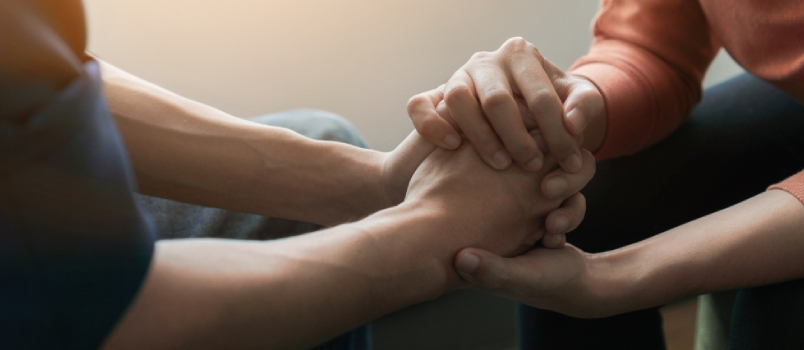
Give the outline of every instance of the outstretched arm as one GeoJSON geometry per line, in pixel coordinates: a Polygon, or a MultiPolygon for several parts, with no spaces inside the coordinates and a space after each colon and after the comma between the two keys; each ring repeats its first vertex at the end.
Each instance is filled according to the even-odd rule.
{"type": "Polygon", "coordinates": [[[388,154],[334,142],[311,140],[287,129],[265,126],[235,117],[216,109],[177,95],[125,72],[105,62],[101,62],[105,92],[112,112],[126,143],[142,193],[202,205],[330,225],[359,219],[376,211],[401,202],[408,181],[418,165],[428,153],[402,146],[394,153],[388,154]]]}
{"type": "Polygon", "coordinates": [[[517,258],[505,259],[480,249],[465,249],[456,257],[456,263],[463,277],[480,287],[534,306],[580,317],[601,317],[663,304],[682,297],[706,293],[775,283],[804,277],[804,263],[801,258],[804,247],[804,204],[790,193],[780,190],[771,190],[728,208],[678,227],[643,241],[609,252],[597,254],[587,254],[569,245],[559,250],[536,249],[517,258]]]}
{"type": "MultiPolygon", "coordinates": [[[[106,349],[131,348],[165,349],[184,348],[299,348],[312,345],[381,315],[411,304],[430,299],[461,286],[461,280],[451,265],[455,255],[462,247],[477,246],[507,257],[524,251],[541,238],[543,217],[565,199],[548,199],[539,190],[540,178],[558,165],[549,158],[544,172],[529,173],[516,166],[499,172],[485,165],[471,146],[467,145],[456,151],[437,150],[428,157],[414,175],[404,203],[381,211],[361,221],[302,236],[270,242],[231,242],[219,240],[190,240],[159,242],[149,275],[139,296],[107,342],[106,349]]],[[[574,184],[585,183],[595,170],[589,152],[584,166],[574,184]]]]}

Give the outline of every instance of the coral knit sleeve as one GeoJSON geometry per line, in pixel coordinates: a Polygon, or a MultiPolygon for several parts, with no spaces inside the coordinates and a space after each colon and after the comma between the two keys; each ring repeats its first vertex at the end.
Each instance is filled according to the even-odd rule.
{"type": "Polygon", "coordinates": [[[770,190],[777,189],[786,191],[793,195],[797,198],[804,204],[804,170],[798,173],[783,181],[768,188],[770,190]]]}
{"type": "Polygon", "coordinates": [[[695,0],[602,0],[600,9],[593,23],[594,41],[588,54],[576,62],[569,72],[589,78],[600,90],[605,100],[608,117],[608,125],[604,142],[596,154],[597,160],[632,154],[653,144],[668,135],[687,119],[693,107],[701,99],[703,75],[719,49],[719,45],[713,36],[700,4],[695,0]]]}

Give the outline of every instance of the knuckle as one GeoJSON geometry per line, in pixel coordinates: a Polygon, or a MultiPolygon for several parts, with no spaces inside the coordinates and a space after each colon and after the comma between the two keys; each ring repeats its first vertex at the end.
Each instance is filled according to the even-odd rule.
{"type": "Polygon", "coordinates": [[[436,107],[436,113],[442,118],[448,121],[449,122],[453,119],[449,110],[445,102],[442,100],[436,107]]]}
{"type": "Polygon", "coordinates": [[[484,51],[480,51],[475,53],[471,56],[470,61],[482,61],[486,60],[492,56],[491,52],[484,51]]]}
{"type": "Polygon", "coordinates": [[[455,105],[474,97],[473,92],[470,87],[465,84],[456,84],[456,85],[449,87],[445,92],[444,100],[447,105],[455,105]]]}
{"type": "Polygon", "coordinates": [[[428,115],[423,118],[420,124],[417,129],[421,134],[431,136],[437,136],[440,132],[441,129],[438,122],[437,117],[431,116],[433,115],[428,115]]]}
{"type": "Polygon", "coordinates": [[[508,53],[534,57],[538,58],[541,62],[542,56],[540,52],[536,46],[528,41],[521,37],[515,37],[510,39],[503,45],[502,50],[507,51],[508,53]]]}
{"type": "Polygon", "coordinates": [[[532,111],[536,118],[544,117],[547,114],[560,111],[560,104],[556,104],[556,96],[552,90],[542,88],[537,91],[529,97],[527,102],[529,106],[537,110],[532,111]]]}
{"type": "Polygon", "coordinates": [[[420,106],[426,103],[427,103],[427,98],[421,94],[419,94],[410,98],[407,103],[407,111],[409,115],[411,115],[415,113],[420,106]]]}
{"type": "Polygon", "coordinates": [[[486,94],[483,103],[484,108],[488,114],[493,114],[509,107],[513,107],[515,103],[513,96],[506,91],[502,89],[494,89],[486,94]]]}
{"type": "Polygon", "coordinates": [[[521,50],[529,46],[530,44],[529,42],[522,37],[520,36],[516,36],[518,37],[513,37],[508,39],[503,45],[504,48],[509,49],[517,50],[521,50]]]}

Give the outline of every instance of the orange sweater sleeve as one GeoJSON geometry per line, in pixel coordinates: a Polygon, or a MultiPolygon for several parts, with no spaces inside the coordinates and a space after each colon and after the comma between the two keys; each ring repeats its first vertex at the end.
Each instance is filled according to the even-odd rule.
{"type": "Polygon", "coordinates": [[[703,75],[719,49],[719,44],[712,35],[700,4],[695,0],[602,0],[600,9],[593,23],[594,41],[588,54],[576,62],[569,72],[589,78],[600,90],[605,100],[608,117],[608,125],[605,140],[595,156],[598,160],[631,154],[645,148],[662,139],[676,129],[689,115],[701,97],[703,75]]]}
{"type": "Polygon", "coordinates": [[[778,189],[786,191],[790,193],[800,200],[804,204],[804,170],[779,183],[769,187],[768,190],[778,189]]]}

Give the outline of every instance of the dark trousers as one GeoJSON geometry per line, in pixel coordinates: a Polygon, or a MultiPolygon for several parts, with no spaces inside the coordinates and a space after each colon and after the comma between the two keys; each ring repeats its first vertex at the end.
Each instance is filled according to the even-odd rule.
{"type": "MultiPolygon", "coordinates": [[[[588,252],[603,252],[636,242],[737,203],[762,192],[770,185],[780,181],[804,168],[804,105],[772,86],[750,75],[741,75],[707,90],[689,120],[671,136],[638,154],[599,163],[596,176],[583,191],[588,200],[587,217],[578,229],[567,236],[569,242],[588,252]]],[[[520,346],[524,349],[664,349],[662,320],[657,307],[600,319],[584,320],[521,305],[519,309],[520,346]]],[[[796,281],[739,291],[734,305],[730,338],[731,348],[739,349],[804,348],[804,281],[796,281]]]]}

